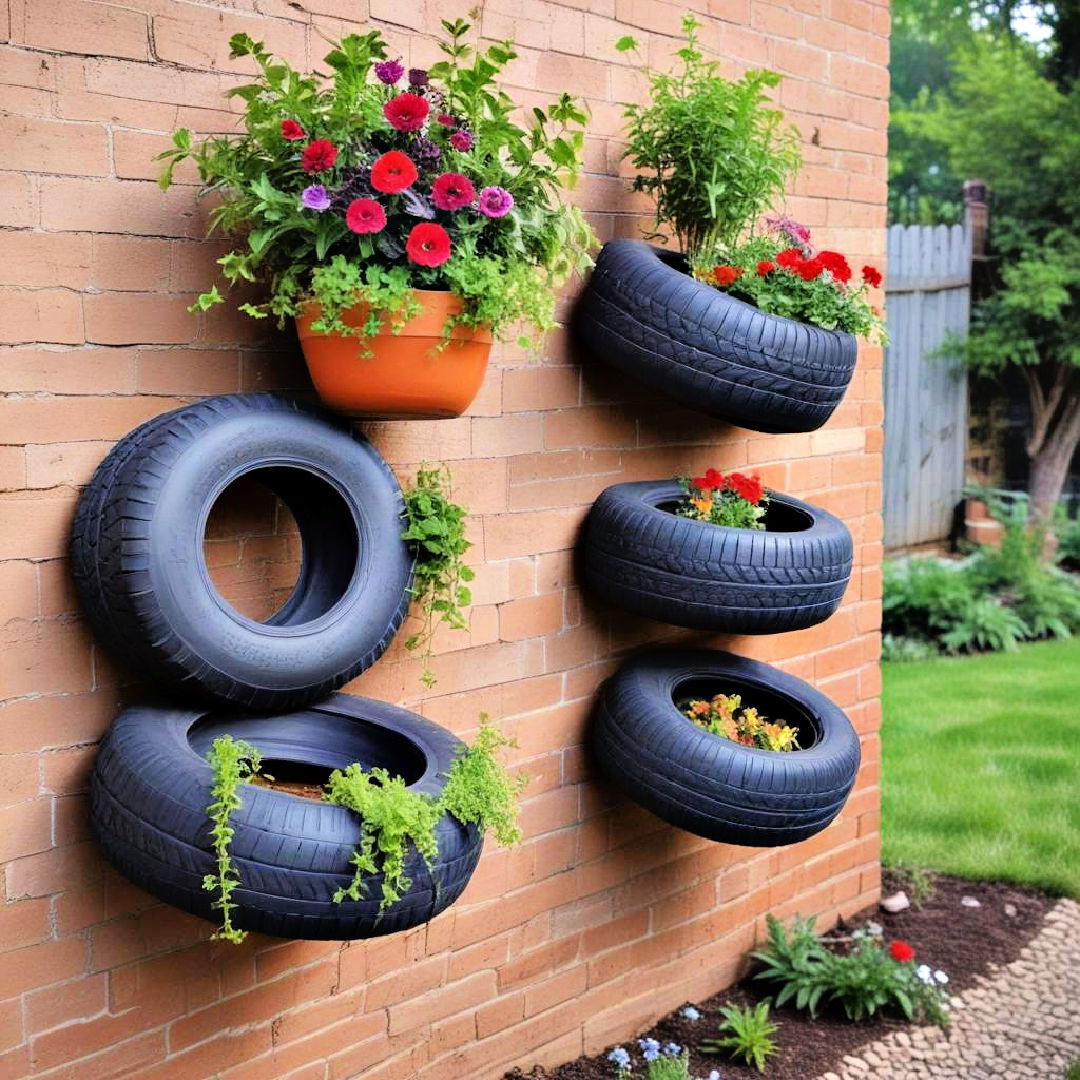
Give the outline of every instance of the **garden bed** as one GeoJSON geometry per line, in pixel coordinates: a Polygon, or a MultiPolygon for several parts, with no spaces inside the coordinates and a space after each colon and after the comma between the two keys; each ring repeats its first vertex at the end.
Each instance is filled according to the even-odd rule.
{"type": "MultiPolygon", "coordinates": [[[[973,882],[948,876],[933,877],[934,891],[921,908],[894,914],[871,908],[838,927],[836,934],[843,935],[871,920],[883,926],[886,940],[903,939],[913,945],[920,960],[949,973],[951,992],[960,993],[993,965],[1009,964],[1038,932],[1055,900],[1043,892],[1022,886],[1000,883],[973,882]],[[979,901],[979,907],[965,905],[965,896],[979,901]]],[[[765,1069],[770,1080],[811,1080],[834,1068],[846,1054],[907,1026],[894,1018],[856,1024],[830,1009],[822,1009],[816,1021],[788,1006],[772,1013],[779,1026],[774,1037],[780,1050],[765,1069]]],[[[722,1006],[752,1004],[769,995],[766,985],[747,979],[697,1005],[701,1019],[688,1021],[676,1010],[640,1036],[690,1047],[690,1075],[700,1077],[717,1068],[725,1079],[762,1076],[757,1070],[720,1055],[699,1054],[696,1044],[716,1034],[722,1006]]],[[[604,1052],[547,1070],[537,1067],[525,1073],[517,1069],[506,1075],[509,1080],[612,1080],[616,1071],[604,1052]]],[[[898,885],[886,873],[885,894],[898,885]]],[[[623,1043],[636,1050],[636,1041],[628,1037],[623,1043]]]]}

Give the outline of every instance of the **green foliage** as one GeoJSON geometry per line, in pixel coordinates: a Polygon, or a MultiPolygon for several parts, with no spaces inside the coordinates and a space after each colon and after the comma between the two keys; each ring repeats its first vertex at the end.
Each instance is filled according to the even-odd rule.
{"type": "Polygon", "coordinates": [[[437,856],[438,848],[435,830],[442,813],[439,803],[431,796],[409,791],[403,777],[390,775],[384,768],[375,767],[367,771],[354,762],[345,771],[333,770],[325,795],[328,802],[346,807],[359,815],[361,827],[361,844],[353,854],[354,876],[350,886],[336,890],[333,899],[337,902],[362,899],[366,891],[366,877],[381,872],[383,876],[381,911],[397,902],[412,884],[405,872],[404,865],[410,842],[429,865],[437,856]]]}
{"type": "Polygon", "coordinates": [[[517,746],[513,740],[503,735],[490,723],[486,714],[482,714],[480,728],[471,746],[455,759],[441,797],[441,807],[464,824],[475,824],[482,830],[491,829],[499,843],[506,847],[520,842],[521,832],[517,822],[517,800],[529,780],[526,775],[510,776],[499,762],[497,754],[500,749],[517,746]]]}
{"type": "MultiPolygon", "coordinates": [[[[769,71],[749,71],[736,81],[720,76],[718,62],[705,60],[697,35],[699,21],[689,14],[682,20],[687,43],[675,53],[681,63],[674,74],[645,69],[651,88],[647,104],[628,104],[629,140],[625,155],[639,172],[633,188],[652,194],[657,202],[657,224],[671,230],[692,259],[721,245],[732,247],[783,190],[801,162],[795,131],[769,102],[768,92],[778,84],[779,76],[769,71]]],[[[623,38],[616,44],[620,51],[636,48],[633,38],[623,38]]]]}
{"type": "MultiPolygon", "coordinates": [[[[175,132],[173,148],[163,154],[162,187],[169,187],[176,164],[190,158],[197,165],[204,191],[218,197],[210,216],[212,231],[235,239],[237,246],[218,261],[230,286],[254,281],[268,289],[268,300],[240,307],[255,318],[296,316],[312,300],[324,307],[316,330],[353,333],[340,316],[350,304],[365,300],[373,310],[360,336],[404,319],[408,289],[448,289],[464,299],[464,311],[446,324],[490,324],[500,337],[521,319],[541,333],[554,325],[555,292],[571,274],[586,269],[595,239],[579,210],[562,202],[563,190],[573,185],[581,167],[587,112],[568,94],[530,112],[526,126],[514,121],[515,103],[497,82],[517,54],[509,41],[476,48],[469,43],[470,25],[443,20],[442,60],[430,67],[426,86],[387,85],[373,76],[373,65],[388,58],[388,45],[377,31],[345,36],[324,58],[326,74],[303,75],[243,33],[230,38],[233,57],[250,57],[258,71],[251,81],[228,91],[243,102],[242,132],[196,141],[186,128],[175,132]],[[502,215],[488,216],[470,204],[454,211],[436,207],[432,192],[436,177],[445,172],[463,173],[478,193],[489,186],[510,193],[514,206],[502,215]],[[437,267],[421,266],[408,256],[406,240],[414,226],[427,220],[443,227],[450,237],[450,258],[437,267]],[[370,166],[390,149],[408,154],[420,175],[401,193],[387,193],[374,187],[370,166]],[[383,113],[386,103],[406,91],[425,97],[431,112],[419,131],[397,131],[383,113]],[[375,199],[386,216],[386,224],[369,232],[353,232],[345,213],[355,199],[375,199]],[[337,158],[325,168],[305,172],[300,153],[315,139],[329,140],[337,158]],[[305,205],[302,194],[313,185],[323,189],[330,205],[305,205]],[[299,125],[302,135],[291,141],[281,127],[285,121],[299,125]],[[459,130],[470,134],[471,147],[451,141],[459,130]],[[452,125],[438,122],[440,114],[453,117],[452,125]]],[[[225,300],[214,285],[192,305],[201,311],[225,300]]]]}
{"type": "Polygon", "coordinates": [[[1080,1080],[1080,1060],[1078,1060],[1070,1067],[1066,1075],[1065,1080],[1080,1080]]]}
{"type": "MultiPolygon", "coordinates": [[[[437,826],[445,813],[465,824],[475,824],[482,832],[491,829],[498,843],[508,847],[520,842],[517,800],[528,781],[527,775],[509,776],[497,758],[499,750],[516,745],[482,715],[479,731],[472,745],[464,748],[453,761],[440,798],[409,790],[405,780],[378,766],[366,770],[357,762],[331,773],[323,795],[326,801],[354,811],[360,819],[361,843],[350,858],[355,870],[350,884],[335,891],[333,901],[360,900],[366,895],[369,876],[383,874],[380,913],[396,903],[412,884],[404,866],[411,844],[429,866],[438,856],[437,826]]],[[[208,808],[219,871],[204,879],[204,888],[220,893],[213,906],[222,912],[223,925],[214,937],[240,944],[247,933],[232,926],[230,895],[240,881],[228,851],[234,833],[229,816],[242,804],[238,792],[240,783],[257,783],[261,754],[256,747],[227,735],[216,738],[206,758],[214,771],[213,801],[208,808]]]]}
{"type": "Polygon", "coordinates": [[[415,484],[403,493],[409,525],[401,536],[412,545],[416,555],[411,595],[422,610],[422,629],[405,640],[406,649],[420,650],[423,666],[421,681],[430,689],[437,681],[430,667],[432,638],[438,622],[457,630],[467,630],[468,622],[462,609],[471,603],[471,593],[466,583],[474,579],[474,571],[462,561],[466,551],[472,546],[465,533],[466,509],[452,501],[451,475],[447,467],[430,467],[425,464],[419,468],[415,484]]]}
{"type": "MultiPolygon", "coordinates": [[[[868,301],[868,285],[857,277],[855,283],[839,279],[834,273],[823,267],[812,277],[805,277],[794,269],[777,264],[777,259],[781,252],[792,247],[791,238],[780,229],[777,234],[756,236],[735,247],[722,247],[703,253],[708,256],[707,264],[694,267],[696,276],[725,290],[768,313],[862,336],[884,343],[887,339],[882,319],[868,301]],[[732,269],[738,273],[730,283],[720,279],[720,273],[725,270],[730,278],[732,269]],[[762,263],[769,264],[769,269],[761,272],[762,263]]],[[[846,260],[836,252],[820,252],[817,257],[836,257],[845,268],[846,260]]],[[[849,267],[842,273],[851,274],[849,267]]]]}
{"type": "Polygon", "coordinates": [[[221,912],[222,924],[212,937],[239,945],[246,937],[246,932],[233,926],[232,913],[237,906],[231,902],[231,894],[239,883],[239,876],[232,861],[229,849],[234,833],[230,820],[232,813],[242,805],[238,787],[257,774],[261,763],[260,751],[247,742],[224,735],[215,739],[207,755],[213,774],[211,790],[213,800],[206,809],[210,819],[214,853],[217,863],[216,874],[205,875],[202,888],[218,894],[211,906],[221,912]]]}
{"type": "Polygon", "coordinates": [[[991,509],[1003,524],[1003,538],[999,548],[982,548],[966,562],[946,562],[928,557],[885,564],[883,623],[889,659],[924,659],[928,652],[1015,651],[1019,642],[1049,637],[1067,638],[1080,629],[1080,589],[1074,577],[1044,563],[1042,556],[1045,531],[1030,527],[1022,509],[1006,515],[1003,509],[991,502],[991,509]]]}
{"type": "Polygon", "coordinates": [[[1059,521],[1056,530],[1058,545],[1056,556],[1058,561],[1072,569],[1080,569],[1080,518],[1059,521]]]}
{"type": "Polygon", "coordinates": [[[724,1020],[720,1030],[731,1033],[720,1038],[703,1042],[700,1048],[704,1053],[716,1053],[725,1050],[733,1057],[741,1057],[747,1065],[751,1065],[764,1072],[767,1059],[778,1051],[777,1044],[772,1037],[778,1028],[777,1024],[769,1019],[769,1002],[761,1002],[755,1007],[740,1008],[730,1005],[720,1009],[724,1020]]]}
{"type": "Polygon", "coordinates": [[[790,939],[779,920],[769,914],[767,918],[768,940],[765,948],[752,955],[764,965],[755,978],[780,985],[775,1001],[778,1006],[790,1000],[799,1009],[807,1009],[814,1017],[822,1001],[835,1003],[842,1007],[848,1019],[856,1022],[871,1018],[881,1011],[900,1012],[908,1021],[932,1023],[947,1027],[946,992],[933,977],[921,978],[913,961],[894,960],[879,938],[863,931],[856,931],[852,948],[846,953],[831,952],[814,932],[814,920],[797,920],[790,939]]]}

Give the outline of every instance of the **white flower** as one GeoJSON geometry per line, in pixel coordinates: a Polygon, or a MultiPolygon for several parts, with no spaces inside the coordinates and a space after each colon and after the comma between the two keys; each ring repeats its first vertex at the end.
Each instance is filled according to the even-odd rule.
{"type": "Polygon", "coordinates": [[[883,927],[879,924],[869,920],[866,924],[866,932],[872,937],[881,937],[883,934],[883,927]]]}
{"type": "Polygon", "coordinates": [[[687,1020],[695,1021],[699,1019],[701,1015],[698,1009],[692,1005],[687,1005],[680,1010],[680,1015],[687,1020]]]}
{"type": "Polygon", "coordinates": [[[930,983],[933,977],[929,965],[923,964],[917,968],[916,973],[917,977],[924,983],[930,983]]]}
{"type": "Polygon", "coordinates": [[[939,969],[933,973],[933,977],[936,982],[942,985],[946,984],[949,980],[947,974],[943,971],[939,969]]]}

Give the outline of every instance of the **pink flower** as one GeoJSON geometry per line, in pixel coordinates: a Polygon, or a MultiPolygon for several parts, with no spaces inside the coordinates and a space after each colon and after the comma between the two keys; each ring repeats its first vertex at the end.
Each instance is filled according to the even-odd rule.
{"type": "Polygon", "coordinates": [[[281,124],[281,134],[286,140],[293,141],[302,139],[306,137],[306,133],[301,125],[296,121],[292,119],[284,119],[281,124]]]}
{"type": "Polygon", "coordinates": [[[432,196],[435,206],[439,209],[449,211],[456,211],[470,204],[476,197],[476,192],[470,180],[461,173],[444,173],[437,177],[432,186],[432,196]]]}
{"type": "Polygon", "coordinates": [[[478,208],[480,213],[490,218],[500,218],[506,215],[514,206],[513,196],[503,188],[495,186],[489,186],[482,189],[479,198],[478,208]]]}
{"type": "Polygon", "coordinates": [[[429,267],[438,267],[449,259],[451,252],[450,236],[443,227],[434,223],[426,222],[414,226],[407,237],[406,248],[409,259],[418,265],[429,267]]]}
{"type": "Polygon", "coordinates": [[[455,149],[462,152],[466,152],[472,149],[473,143],[473,137],[470,132],[463,130],[453,132],[449,139],[450,145],[455,149]]]}

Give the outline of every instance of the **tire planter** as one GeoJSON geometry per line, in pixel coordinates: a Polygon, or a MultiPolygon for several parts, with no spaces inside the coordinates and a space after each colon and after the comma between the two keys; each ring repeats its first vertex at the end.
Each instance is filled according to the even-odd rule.
{"type": "Polygon", "coordinates": [[[771,315],[689,276],[683,256],[629,240],[617,240],[604,245],[577,306],[574,321],[576,335],[589,350],[612,365],[691,408],[747,428],[767,432],[801,432],[814,430],[826,422],[841,400],[855,370],[857,344],[854,336],[771,315]]]}
{"type": "Polygon", "coordinates": [[[845,714],[826,697],[801,680],[767,665],[721,651],[650,651],[626,662],[602,687],[590,734],[597,763],[608,777],[631,798],[671,825],[709,839],[735,845],[770,847],[800,842],[823,830],[841,810],[853,786],[860,762],[859,740],[845,714]],[[749,748],[704,730],[682,714],[675,703],[691,697],[710,697],[717,693],[740,693],[745,706],[754,705],[769,719],[786,721],[799,729],[800,751],[772,752],[749,748]]]}
{"type": "MultiPolygon", "coordinates": [[[[348,416],[390,419],[430,419],[459,417],[478,394],[487,366],[493,335],[487,330],[456,326],[444,348],[442,330],[447,319],[463,310],[461,299],[446,291],[413,290],[413,298],[420,303],[422,311],[394,333],[389,327],[363,342],[357,336],[317,333],[311,326],[321,315],[321,307],[312,303],[296,321],[300,343],[314,384],[323,404],[348,416]]],[[[345,324],[360,327],[367,320],[369,308],[360,304],[343,314],[345,324]]]]}
{"type": "Polygon", "coordinates": [[[261,711],[287,710],[320,699],[374,663],[388,645],[408,609],[412,559],[402,534],[403,495],[388,466],[369,443],[320,411],[270,394],[220,396],[161,416],[133,431],[105,458],[81,497],[73,530],[72,565],[79,598],[91,625],[114,656],[148,679],[166,683],[194,700],[226,703],[261,711]],[[304,549],[297,584],[282,608],[263,624],[242,615],[222,598],[211,581],[201,548],[207,519],[216,498],[236,479],[253,474],[284,501],[296,520],[304,549]]]}
{"type": "Polygon", "coordinates": [[[675,480],[615,484],[603,491],[591,509],[584,528],[584,578],[588,589],[613,604],[649,618],[693,629],[745,634],[778,633],[806,628],[827,619],[839,606],[851,574],[853,550],[850,532],[837,517],[792,497],[771,491],[764,530],[729,528],[679,517],[672,512],[681,492],[675,480]]]}
{"type": "MultiPolygon", "coordinates": [[[[167,903],[215,922],[214,894],[202,888],[203,877],[215,869],[207,807],[211,801],[212,770],[204,758],[214,738],[227,732],[262,749],[269,773],[282,760],[329,770],[358,761],[366,767],[379,765],[410,780],[410,790],[438,797],[460,742],[447,731],[406,710],[366,698],[338,695],[306,711],[272,717],[229,717],[197,710],[133,707],[122,712],[101,744],[90,783],[90,827],[110,862],[130,880],[167,903]]],[[[390,934],[430,920],[459,898],[477,865],[483,842],[478,830],[446,815],[436,828],[440,855],[430,870],[413,848],[404,867],[413,884],[400,900],[380,915],[381,875],[371,875],[364,900],[333,903],[333,892],[353,879],[350,859],[360,839],[359,818],[346,808],[263,787],[242,785],[242,806],[230,816],[235,833],[229,849],[240,880],[231,898],[239,905],[232,918],[238,928],[297,939],[342,940],[390,934]]]]}

